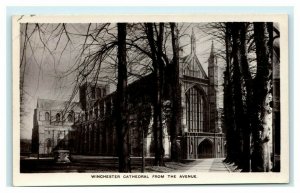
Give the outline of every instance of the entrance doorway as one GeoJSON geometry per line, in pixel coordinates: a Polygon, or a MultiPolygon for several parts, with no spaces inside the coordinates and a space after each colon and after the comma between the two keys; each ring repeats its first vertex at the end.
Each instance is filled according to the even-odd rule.
{"type": "Polygon", "coordinates": [[[204,139],[198,146],[197,151],[198,158],[213,158],[213,143],[209,140],[208,139],[204,139]]]}

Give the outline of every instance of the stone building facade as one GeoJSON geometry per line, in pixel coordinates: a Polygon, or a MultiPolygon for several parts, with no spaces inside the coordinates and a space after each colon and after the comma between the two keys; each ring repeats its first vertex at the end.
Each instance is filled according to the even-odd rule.
{"type": "Polygon", "coordinates": [[[220,87],[222,83],[222,70],[218,67],[217,58],[214,52],[213,42],[212,45],[210,55],[208,59],[208,76],[205,72],[196,54],[196,46],[194,33],[191,37],[191,52],[189,55],[182,58],[181,63],[180,71],[182,99],[182,138],[181,145],[183,149],[183,158],[188,159],[208,158],[215,157],[225,157],[225,143],[224,134],[222,131],[222,121],[221,123],[222,109],[222,90],[220,87]]]}
{"type": "MultiPolygon", "coordinates": [[[[61,102],[61,110],[44,104],[47,100],[38,100],[38,104],[34,116],[34,125],[32,142],[37,141],[41,144],[38,149],[40,154],[50,154],[56,144],[57,146],[61,135],[68,137],[64,141],[68,141],[68,147],[72,153],[91,155],[95,155],[116,156],[117,150],[117,136],[115,120],[115,93],[109,94],[109,86],[87,82],[79,87],[79,103],[72,103],[74,108],[63,115],[61,122],[51,121],[53,116],[65,109],[61,102]],[[51,119],[46,121],[46,114],[49,111],[51,119]],[[72,121],[68,121],[68,116],[72,114],[72,121]]],[[[220,81],[222,73],[218,66],[217,59],[214,53],[214,49],[212,44],[210,56],[208,60],[208,76],[205,72],[196,54],[196,45],[195,34],[191,35],[191,53],[187,56],[180,58],[180,77],[182,108],[182,130],[178,132],[178,144],[181,154],[181,159],[192,159],[216,157],[224,157],[225,151],[224,133],[222,132],[221,117],[222,106],[220,106],[220,81]]],[[[153,116],[152,100],[153,76],[150,74],[129,85],[127,89],[129,109],[130,147],[131,156],[141,156],[142,152],[147,156],[154,156],[154,145],[152,132],[153,116]]],[[[166,157],[170,156],[170,134],[168,130],[168,123],[171,112],[168,111],[170,101],[167,96],[163,96],[163,142],[166,157]]]]}
{"type": "Polygon", "coordinates": [[[31,151],[34,153],[38,153],[41,155],[50,155],[56,149],[60,148],[64,148],[68,146],[73,146],[74,142],[74,135],[73,137],[74,129],[73,124],[78,121],[82,110],[79,103],[74,102],[70,103],[65,101],[61,101],[45,99],[37,99],[37,105],[34,111],[33,121],[32,140],[32,146],[31,151]],[[69,107],[70,111],[65,111],[66,107],[69,107]]]}

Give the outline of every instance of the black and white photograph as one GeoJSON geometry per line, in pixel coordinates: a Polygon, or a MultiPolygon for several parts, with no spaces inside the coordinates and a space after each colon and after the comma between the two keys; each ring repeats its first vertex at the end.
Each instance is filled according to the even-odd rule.
{"type": "Polygon", "coordinates": [[[97,16],[42,16],[25,15],[14,17],[13,41],[14,71],[13,77],[14,115],[14,185],[82,185],[87,183],[104,185],[161,184],[274,183],[287,183],[289,170],[288,127],[287,28],[288,24],[286,15],[253,16],[249,15],[147,16],[142,15],[105,17],[97,16]],[[59,179],[73,177],[78,179],[70,182],[64,182],[59,179]]]}

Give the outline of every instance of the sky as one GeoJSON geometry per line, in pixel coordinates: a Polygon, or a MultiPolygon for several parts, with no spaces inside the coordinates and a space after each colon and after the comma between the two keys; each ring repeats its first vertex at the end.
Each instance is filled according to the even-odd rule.
{"type": "MultiPolygon", "coordinates": [[[[75,85],[75,81],[79,69],[78,66],[83,61],[83,57],[80,57],[86,37],[87,30],[92,33],[94,29],[98,29],[104,24],[93,24],[89,26],[89,24],[67,24],[64,26],[61,24],[40,24],[38,29],[34,23],[28,23],[27,29],[25,24],[21,24],[21,34],[20,51],[21,59],[24,51],[24,56],[21,67],[21,80],[24,72],[24,106],[25,113],[21,114],[21,138],[30,139],[31,137],[33,125],[33,113],[37,103],[38,98],[44,99],[69,100],[75,85]],[[26,29],[29,40],[24,45],[25,33],[26,29]],[[67,30],[70,36],[66,36],[63,30],[67,30]],[[25,47],[25,51],[22,49],[25,47]]],[[[198,28],[206,24],[200,24],[182,24],[183,27],[181,32],[185,34],[180,40],[180,45],[183,49],[183,56],[189,55],[191,50],[190,43],[190,36],[193,30],[196,37],[196,52],[204,70],[207,72],[207,60],[210,53],[212,41],[211,36],[208,36],[198,28]]],[[[99,77],[104,77],[108,75],[112,75],[113,70],[108,73],[106,70],[100,70],[99,77]]],[[[93,53],[97,48],[97,44],[87,49],[85,54],[93,53]]],[[[107,34],[102,36],[100,32],[101,42],[113,37],[107,34]]],[[[116,35],[115,25],[111,24],[112,35],[116,35]]],[[[214,41],[215,47],[220,47],[219,42],[214,41]]],[[[115,85],[111,85],[111,92],[115,90],[115,85]]],[[[77,95],[73,101],[78,101],[77,95]]],[[[91,39],[86,43],[92,43],[91,39]]],[[[111,64],[113,60],[108,58],[111,64]]],[[[111,55],[114,55],[112,51],[111,55]]]]}

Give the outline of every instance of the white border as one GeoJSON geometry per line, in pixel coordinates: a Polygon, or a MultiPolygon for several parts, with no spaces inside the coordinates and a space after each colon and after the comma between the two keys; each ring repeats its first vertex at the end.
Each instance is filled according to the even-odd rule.
{"type": "MultiPolygon", "coordinates": [[[[13,17],[13,33],[12,37],[13,45],[13,133],[13,184],[16,186],[34,186],[57,185],[119,185],[164,184],[221,184],[274,183],[289,183],[289,141],[288,134],[289,127],[288,122],[289,118],[288,111],[288,20],[287,15],[273,14],[236,14],[228,15],[220,14],[170,15],[148,15],[126,14],[124,15],[88,15],[84,16],[80,15],[49,15],[35,16],[33,17],[25,16],[19,21],[20,16],[13,17]],[[209,22],[216,21],[220,22],[239,21],[261,21],[278,22],[280,26],[280,48],[281,62],[280,66],[281,86],[281,150],[281,173],[230,173],[226,174],[214,173],[196,173],[197,179],[184,179],[174,178],[156,179],[152,178],[146,179],[134,179],[122,178],[123,174],[115,173],[122,176],[117,179],[91,179],[91,173],[58,173],[36,174],[29,174],[19,173],[20,166],[19,145],[20,136],[19,97],[19,51],[20,47],[19,36],[19,24],[28,22],[49,23],[75,23],[128,22],[171,22],[169,21],[180,22],[209,22]]],[[[180,174],[173,174],[178,176],[180,174]]]]}

